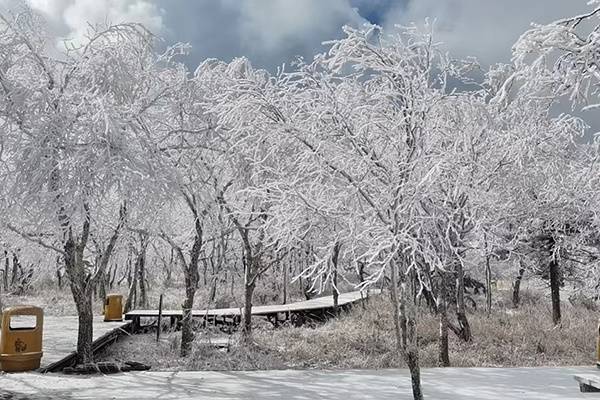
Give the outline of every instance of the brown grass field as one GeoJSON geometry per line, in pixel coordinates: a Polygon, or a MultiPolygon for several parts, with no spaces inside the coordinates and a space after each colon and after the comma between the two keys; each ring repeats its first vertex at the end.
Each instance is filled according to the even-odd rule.
{"type": "MultiPolygon", "coordinates": [[[[269,324],[257,319],[251,346],[237,346],[237,333],[229,338],[230,344],[227,349],[219,349],[205,342],[211,338],[222,338],[226,335],[218,331],[199,331],[192,355],[186,358],[178,357],[179,332],[166,332],[157,344],[154,333],[136,335],[122,339],[99,356],[101,360],[134,360],[150,364],[154,370],[244,370],[298,368],[380,368],[405,367],[395,348],[390,306],[387,297],[372,298],[364,307],[356,306],[348,313],[324,323],[297,328],[286,326],[275,329],[269,324]]],[[[474,337],[471,343],[462,343],[450,332],[450,356],[452,367],[501,367],[590,365],[594,363],[598,318],[597,313],[582,305],[572,305],[567,301],[563,302],[563,321],[560,327],[552,326],[550,306],[540,293],[522,292],[523,303],[519,309],[507,307],[507,292],[498,291],[492,313],[489,318],[483,310],[471,310],[469,317],[474,337]]],[[[423,309],[418,325],[421,367],[437,367],[437,338],[438,326],[436,317],[423,309]]],[[[483,304],[484,300],[479,298],[478,303],[483,304]]]]}

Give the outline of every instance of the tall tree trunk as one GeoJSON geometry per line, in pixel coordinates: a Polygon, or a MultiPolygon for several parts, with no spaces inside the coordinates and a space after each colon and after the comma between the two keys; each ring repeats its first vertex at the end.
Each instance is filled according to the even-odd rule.
{"type": "Polygon", "coordinates": [[[334,245],[331,260],[333,269],[332,276],[332,289],[333,305],[334,313],[337,315],[339,312],[338,305],[339,307],[339,291],[337,286],[338,270],[338,261],[340,249],[340,243],[336,242],[334,245]]]}
{"type": "Polygon", "coordinates": [[[113,266],[112,270],[112,274],[110,278],[109,284],[109,288],[112,290],[114,287],[117,275],[118,265],[115,263],[113,266]]]}
{"type": "Polygon", "coordinates": [[[173,266],[174,254],[173,255],[174,250],[171,248],[169,261],[167,266],[166,264],[165,272],[166,274],[164,286],[166,287],[170,287],[172,282],[172,270],[173,266]]]}
{"type": "Polygon", "coordinates": [[[411,376],[411,383],[413,395],[413,400],[423,400],[423,395],[421,386],[420,373],[420,369],[418,355],[418,351],[410,350],[407,351],[406,360],[411,376]]]}
{"type": "Polygon", "coordinates": [[[514,308],[518,308],[520,301],[520,288],[522,280],[525,270],[524,264],[522,260],[519,260],[519,264],[520,266],[517,277],[516,277],[514,283],[513,281],[512,294],[512,300],[513,306],[514,308]]]}
{"type": "Polygon", "coordinates": [[[59,290],[62,290],[63,285],[62,278],[63,277],[61,271],[61,269],[60,256],[57,256],[56,261],[56,267],[55,274],[56,272],[57,283],[59,290]]]}
{"type": "Polygon", "coordinates": [[[11,286],[14,288],[17,282],[18,278],[18,270],[19,266],[20,266],[18,257],[16,253],[13,253],[13,263],[12,267],[11,286]]]}
{"type": "Polygon", "coordinates": [[[398,274],[397,267],[396,263],[392,260],[389,264],[390,270],[390,297],[392,302],[394,323],[394,331],[396,339],[396,349],[399,354],[404,354],[403,347],[402,332],[400,324],[400,296],[398,286],[398,274]]]}
{"type": "Polygon", "coordinates": [[[186,285],[186,296],[182,305],[182,336],[180,353],[183,358],[189,355],[192,349],[192,345],[195,336],[193,330],[192,320],[193,316],[192,313],[196,289],[195,284],[192,283],[193,277],[186,273],[185,281],[186,285]]]}
{"type": "Polygon", "coordinates": [[[187,356],[191,351],[194,338],[192,312],[195,296],[200,279],[200,274],[198,265],[203,243],[203,233],[202,224],[194,195],[190,196],[186,193],[182,192],[185,200],[194,218],[194,241],[190,253],[190,261],[187,263],[180,247],[165,235],[164,236],[169,242],[177,254],[183,267],[186,297],[182,305],[182,326],[181,355],[183,357],[187,356]]]}
{"type": "MultiPolygon", "coordinates": [[[[137,283],[139,275],[138,268],[138,262],[136,261],[134,265],[134,270],[131,276],[127,297],[124,308],[124,312],[126,313],[130,311],[135,307],[137,298],[137,283]]],[[[130,267],[131,269],[131,264],[130,267]]]]}
{"type": "Polygon", "coordinates": [[[77,291],[81,293],[73,296],[77,297],[76,304],[78,315],[78,338],[77,345],[78,363],[89,363],[93,362],[93,353],[92,349],[93,333],[93,318],[92,295],[92,291],[88,289],[88,290],[77,291]]]}
{"type": "Polygon", "coordinates": [[[418,352],[416,328],[416,304],[414,304],[414,281],[413,276],[408,277],[408,282],[406,282],[406,276],[403,280],[401,293],[399,293],[398,284],[398,274],[400,272],[395,260],[391,260],[390,263],[391,288],[390,292],[393,305],[394,317],[394,323],[397,347],[398,352],[402,354],[411,374],[411,380],[413,396],[414,400],[423,400],[423,395],[421,387],[419,359],[418,352]]]}
{"type": "Polygon", "coordinates": [[[127,265],[126,278],[128,287],[131,287],[131,285],[135,275],[136,274],[132,273],[132,266],[131,257],[128,257],[127,261],[127,265]]]}
{"type": "Polygon", "coordinates": [[[459,326],[459,338],[466,342],[472,341],[472,336],[470,327],[466,313],[466,308],[464,298],[465,289],[464,282],[464,273],[463,266],[460,260],[455,261],[456,283],[456,313],[459,326]]]}
{"type": "Polygon", "coordinates": [[[192,254],[190,263],[184,272],[185,274],[185,283],[186,297],[182,305],[182,315],[183,313],[182,324],[181,356],[184,357],[190,353],[194,338],[192,312],[195,297],[200,277],[198,269],[198,260],[199,258],[201,238],[197,238],[191,252],[192,254]]]}
{"type": "Polygon", "coordinates": [[[203,274],[202,272],[203,280],[203,285],[206,286],[207,286],[208,283],[207,278],[208,262],[207,260],[203,260],[203,274]]]}
{"type": "Polygon", "coordinates": [[[77,361],[82,363],[93,362],[92,342],[93,338],[93,324],[92,293],[89,273],[85,270],[84,255],[90,232],[90,211],[87,203],[82,204],[85,212],[80,237],[76,241],[73,236],[73,227],[69,216],[66,212],[61,199],[61,180],[59,167],[55,164],[51,172],[49,182],[49,189],[55,196],[56,216],[60,229],[65,267],[65,272],[69,280],[71,290],[78,314],[77,361]]]}
{"type": "MultiPolygon", "coordinates": [[[[440,303],[444,304],[442,309],[438,308],[439,327],[438,360],[438,365],[441,367],[450,367],[449,352],[449,325],[448,320],[447,309],[444,300],[440,303]]],[[[440,304],[437,306],[440,307],[440,304]]]]}
{"type": "Polygon", "coordinates": [[[554,255],[549,264],[549,271],[551,292],[552,312],[552,317],[554,325],[559,325],[561,322],[561,316],[560,293],[560,270],[558,262],[554,255]]]}
{"type": "Polygon", "coordinates": [[[244,303],[243,316],[242,337],[243,341],[247,343],[251,341],[252,329],[252,304],[253,294],[255,287],[255,283],[252,279],[251,282],[244,284],[244,303]]]}
{"type": "Polygon", "coordinates": [[[3,278],[4,291],[7,292],[8,290],[9,284],[9,280],[10,260],[8,255],[8,251],[4,250],[5,258],[5,267],[4,271],[3,278]]]}
{"type": "Polygon", "coordinates": [[[139,304],[142,308],[147,308],[148,306],[147,287],[145,262],[146,258],[146,246],[142,246],[141,253],[138,259],[139,266],[138,269],[139,276],[138,279],[138,283],[140,291],[139,304]]]}
{"type": "Polygon", "coordinates": [[[89,277],[86,272],[83,258],[83,254],[89,231],[89,221],[86,222],[87,227],[84,227],[83,237],[80,243],[76,243],[70,235],[66,240],[64,245],[65,259],[65,268],[69,281],[71,290],[78,314],[78,325],[77,358],[79,363],[88,363],[93,362],[92,342],[93,340],[93,320],[92,297],[92,289],[89,283],[89,277]]]}
{"type": "Polygon", "coordinates": [[[443,272],[438,271],[439,278],[438,293],[437,301],[436,301],[439,323],[438,350],[438,365],[441,367],[450,367],[449,352],[449,340],[448,336],[449,332],[449,324],[447,312],[447,289],[446,287],[447,283],[443,272]]]}
{"type": "Polygon", "coordinates": [[[242,336],[242,340],[247,343],[251,342],[252,326],[252,305],[253,293],[255,288],[256,280],[253,272],[259,268],[255,265],[256,261],[252,256],[252,250],[249,246],[249,242],[245,240],[245,252],[243,256],[244,270],[244,300],[243,315],[242,336]]]}
{"type": "Polygon", "coordinates": [[[107,274],[106,272],[102,272],[99,274],[97,288],[98,286],[98,296],[103,302],[105,298],[106,300],[107,290],[107,274]]]}
{"type": "Polygon", "coordinates": [[[283,278],[282,287],[282,304],[287,304],[288,283],[288,273],[289,265],[286,263],[282,263],[283,267],[283,275],[282,280],[283,278]]]}
{"type": "Polygon", "coordinates": [[[484,235],[485,241],[485,248],[486,252],[485,261],[485,268],[486,290],[486,311],[488,318],[491,314],[492,302],[492,283],[491,274],[490,255],[488,249],[487,239],[484,235]]]}
{"type": "Polygon", "coordinates": [[[416,284],[417,282],[415,270],[411,271],[401,284],[402,292],[400,307],[400,324],[403,331],[405,355],[405,360],[409,368],[411,378],[413,397],[416,400],[422,400],[423,396],[421,387],[418,344],[417,339],[416,310],[416,284]]]}
{"type": "Polygon", "coordinates": [[[359,279],[359,283],[361,284],[365,282],[365,264],[359,261],[358,264],[357,274],[359,279]]]}

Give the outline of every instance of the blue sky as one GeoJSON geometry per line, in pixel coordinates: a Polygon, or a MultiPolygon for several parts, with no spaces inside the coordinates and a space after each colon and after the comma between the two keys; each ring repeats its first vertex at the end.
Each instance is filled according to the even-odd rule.
{"type": "Polygon", "coordinates": [[[397,3],[402,3],[402,6],[404,6],[405,1],[401,2],[392,0],[370,0],[362,1],[358,0],[354,0],[350,2],[352,6],[357,8],[360,15],[370,22],[379,25],[383,24],[385,16],[393,7],[397,6],[397,3]]]}
{"type": "Polygon", "coordinates": [[[0,0],[0,7],[11,8],[24,1],[47,18],[57,38],[57,43],[62,43],[60,38],[78,38],[85,34],[89,23],[134,21],[143,23],[168,42],[189,42],[193,49],[188,64],[192,68],[205,58],[212,57],[227,60],[239,56],[246,56],[256,65],[272,70],[300,55],[309,59],[324,49],[321,42],[339,37],[344,24],[358,26],[368,22],[375,23],[390,31],[395,24],[422,23],[428,17],[436,20],[436,38],[456,57],[475,56],[484,64],[510,61],[510,47],[532,22],[546,23],[562,17],[578,14],[590,9],[586,0],[0,0]]]}

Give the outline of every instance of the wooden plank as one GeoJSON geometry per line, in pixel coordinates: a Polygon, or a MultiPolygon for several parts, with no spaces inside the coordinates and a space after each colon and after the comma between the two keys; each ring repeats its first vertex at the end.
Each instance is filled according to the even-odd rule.
{"type": "MultiPolygon", "coordinates": [[[[98,353],[108,345],[114,342],[119,337],[130,332],[131,328],[132,322],[127,322],[123,323],[120,323],[120,326],[114,327],[110,330],[98,329],[103,332],[98,338],[96,333],[92,345],[93,354],[98,353]]],[[[76,361],[77,355],[76,351],[72,351],[61,358],[47,365],[42,365],[39,371],[43,373],[50,372],[57,372],[68,366],[74,366],[76,361]]],[[[56,355],[56,349],[53,349],[56,355]]],[[[44,349],[46,352],[46,345],[44,349]]]]}
{"type": "MultiPolygon", "coordinates": [[[[325,296],[309,300],[281,305],[254,306],[252,309],[252,315],[261,316],[267,316],[280,313],[296,312],[328,309],[333,308],[333,296],[325,296]]],[[[224,308],[222,309],[198,310],[192,310],[193,317],[201,317],[206,315],[212,317],[220,316],[229,317],[241,316],[241,308],[224,308]]],[[[338,300],[338,306],[342,306],[354,303],[363,299],[366,292],[355,291],[341,294],[338,300]]],[[[158,317],[158,310],[133,310],[124,315],[126,320],[130,320],[141,317],[148,317],[153,318],[158,317]]],[[[162,310],[162,316],[181,317],[183,311],[179,310],[162,310]]],[[[373,289],[368,291],[371,294],[379,294],[381,290],[373,289]]]]}
{"type": "Polygon", "coordinates": [[[583,374],[579,375],[575,375],[574,378],[579,384],[581,392],[600,392],[600,375],[596,374],[583,374]]]}
{"type": "MultiPolygon", "coordinates": [[[[76,350],[78,331],[78,317],[74,316],[45,316],[44,320],[43,339],[43,356],[41,362],[41,367],[43,368],[63,359],[76,350]]],[[[96,341],[104,335],[118,328],[122,328],[129,322],[104,322],[102,316],[95,316],[93,324],[93,340],[96,341]]]]}

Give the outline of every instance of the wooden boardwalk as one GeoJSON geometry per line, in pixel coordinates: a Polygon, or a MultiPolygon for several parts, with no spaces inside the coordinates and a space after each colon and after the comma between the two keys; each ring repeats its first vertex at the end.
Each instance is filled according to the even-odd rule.
{"type": "MultiPolygon", "coordinates": [[[[279,315],[283,315],[283,319],[294,319],[294,317],[299,315],[317,318],[321,318],[333,312],[333,295],[316,298],[309,300],[280,305],[252,306],[252,316],[266,317],[276,324],[280,319],[279,315]]],[[[238,324],[243,313],[243,308],[220,308],[222,309],[193,310],[192,314],[194,318],[205,319],[216,324],[222,323],[227,324],[238,324]]],[[[367,290],[363,291],[355,291],[340,294],[338,300],[338,307],[342,309],[348,308],[353,304],[364,300],[367,296],[367,290]]],[[[125,314],[125,319],[133,321],[135,327],[139,327],[141,318],[149,318],[154,319],[158,318],[159,310],[134,310],[125,314]]],[[[179,321],[182,317],[182,309],[177,310],[162,310],[162,316],[165,318],[170,318],[172,323],[179,321]]],[[[368,295],[380,294],[380,290],[375,289],[369,289],[368,295]]]]}
{"type": "MultiPolygon", "coordinates": [[[[40,371],[45,372],[50,372],[55,371],[71,364],[75,361],[76,353],[78,330],[78,317],[74,316],[47,316],[44,318],[43,347],[43,354],[40,371]]],[[[130,322],[103,322],[103,316],[94,316],[93,331],[93,346],[94,352],[99,350],[129,329],[130,322]]]]}
{"type": "MultiPolygon", "coordinates": [[[[42,372],[49,372],[58,370],[75,362],[78,331],[78,317],[74,316],[44,316],[42,349],[43,353],[40,370],[42,372]]],[[[95,316],[93,327],[94,351],[98,350],[113,340],[117,336],[129,328],[131,322],[104,322],[102,316],[95,316]]]]}
{"type": "MultiPolygon", "coordinates": [[[[50,372],[59,370],[74,363],[76,356],[76,348],[78,332],[78,318],[74,316],[45,316],[43,332],[43,355],[40,368],[40,372],[50,372]]],[[[279,321],[301,316],[301,318],[320,318],[333,313],[333,296],[325,296],[309,300],[282,305],[255,306],[252,311],[252,315],[266,317],[275,324],[279,321]]],[[[138,327],[141,318],[158,318],[158,310],[135,310],[125,314],[125,322],[104,322],[102,316],[95,316],[93,326],[94,352],[115,340],[119,335],[133,330],[138,327]]],[[[192,315],[196,318],[206,318],[213,323],[238,324],[243,313],[240,308],[224,308],[226,309],[194,310],[192,315]]],[[[338,301],[338,305],[341,309],[345,309],[367,297],[367,291],[356,291],[340,294],[338,301]]],[[[163,310],[162,315],[175,323],[182,318],[182,310],[163,310]]],[[[378,294],[380,290],[369,290],[369,295],[378,294]]]]}
{"type": "Polygon", "coordinates": [[[575,380],[579,383],[581,393],[582,392],[600,392],[600,374],[596,373],[588,373],[584,374],[579,374],[574,376],[575,380]]]}

